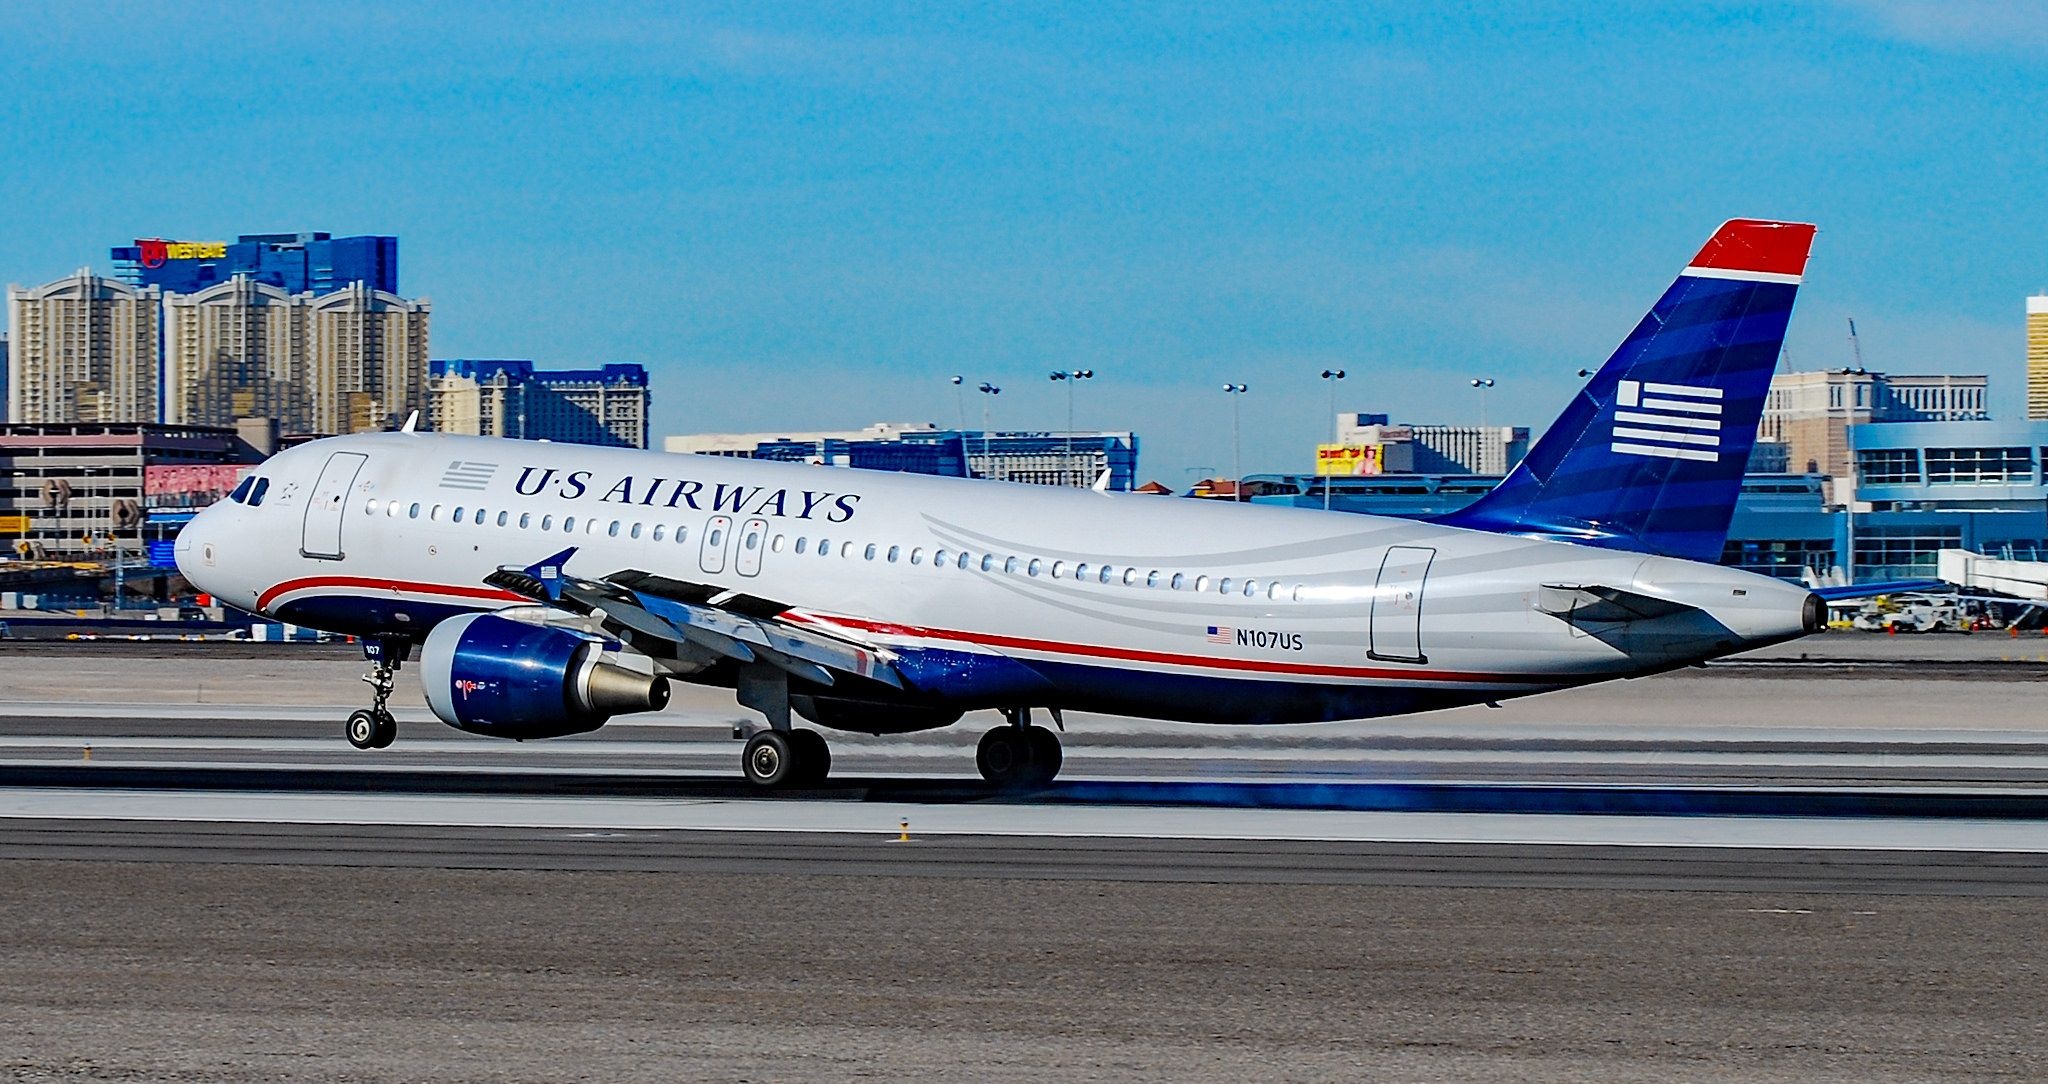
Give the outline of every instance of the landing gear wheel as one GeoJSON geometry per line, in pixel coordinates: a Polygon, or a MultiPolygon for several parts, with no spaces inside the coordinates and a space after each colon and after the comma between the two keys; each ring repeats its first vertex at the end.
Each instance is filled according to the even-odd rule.
{"type": "Polygon", "coordinates": [[[374,715],[376,731],[370,747],[376,749],[388,748],[395,740],[397,733],[396,719],[387,711],[375,711],[374,715]]]}
{"type": "Polygon", "coordinates": [[[1031,784],[1040,786],[1050,783],[1057,775],[1063,763],[1063,749],[1057,735],[1050,729],[1036,725],[1025,728],[1031,757],[1031,784]]]}
{"type": "Polygon", "coordinates": [[[1005,788],[1028,785],[1033,781],[1033,744],[1023,728],[1004,724],[984,734],[977,747],[976,764],[983,778],[996,786],[1005,788]]]}
{"type": "Polygon", "coordinates": [[[382,732],[377,716],[368,710],[359,710],[349,715],[345,729],[345,736],[351,745],[360,750],[366,750],[379,748],[377,741],[382,732]]]}
{"type": "Polygon", "coordinates": [[[829,747],[824,737],[814,730],[794,729],[787,734],[798,764],[793,781],[800,784],[813,785],[824,782],[830,771],[831,757],[829,747]]]}
{"type": "Polygon", "coordinates": [[[743,753],[743,771],[749,781],[763,787],[776,787],[795,782],[800,759],[788,734],[772,730],[765,730],[755,734],[747,741],[743,753]]]}

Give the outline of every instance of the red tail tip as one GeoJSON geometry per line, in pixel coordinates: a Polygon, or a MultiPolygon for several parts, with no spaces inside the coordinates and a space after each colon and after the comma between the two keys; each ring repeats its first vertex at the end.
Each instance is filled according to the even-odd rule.
{"type": "Polygon", "coordinates": [[[1728,271],[1798,276],[1803,274],[1816,228],[1813,224],[1746,219],[1733,219],[1723,224],[1692,261],[1690,266],[1728,271]]]}

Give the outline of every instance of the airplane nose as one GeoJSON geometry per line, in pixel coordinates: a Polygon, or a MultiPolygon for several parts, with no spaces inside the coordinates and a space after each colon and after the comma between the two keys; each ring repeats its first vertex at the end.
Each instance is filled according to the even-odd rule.
{"type": "Polygon", "coordinates": [[[221,516],[217,506],[200,510],[180,531],[174,545],[174,562],[185,579],[203,592],[217,594],[217,584],[208,582],[217,578],[219,559],[216,527],[221,516]]]}

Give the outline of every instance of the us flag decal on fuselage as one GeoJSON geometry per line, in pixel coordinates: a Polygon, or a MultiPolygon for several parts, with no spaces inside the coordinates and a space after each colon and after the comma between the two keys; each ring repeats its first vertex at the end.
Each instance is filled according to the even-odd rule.
{"type": "Polygon", "coordinates": [[[499,465],[492,463],[458,460],[451,463],[444,473],[441,482],[444,488],[482,491],[486,488],[499,465]]]}
{"type": "Polygon", "coordinates": [[[1227,626],[1207,626],[1207,641],[1211,643],[1226,644],[1234,644],[1235,631],[1233,627],[1227,626]]]}
{"type": "Polygon", "coordinates": [[[1715,462],[1719,457],[1723,392],[1720,388],[1623,380],[1619,382],[1610,449],[1617,454],[1715,462]]]}

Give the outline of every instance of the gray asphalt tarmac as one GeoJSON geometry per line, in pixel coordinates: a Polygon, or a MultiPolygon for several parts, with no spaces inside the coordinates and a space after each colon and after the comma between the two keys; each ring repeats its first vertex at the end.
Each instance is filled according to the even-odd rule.
{"type": "MultiPolygon", "coordinates": [[[[835,743],[850,771],[875,775],[948,829],[889,842],[898,806],[841,791],[768,803],[732,793],[727,694],[696,693],[671,717],[567,742],[501,746],[445,731],[413,710],[392,751],[355,754],[333,732],[360,668],[341,652],[209,654],[183,647],[143,655],[22,653],[0,661],[0,772],[15,771],[0,835],[0,1075],[17,1080],[1248,1080],[2048,1080],[2048,1010],[2042,1007],[2048,864],[2030,821],[1732,818],[1627,817],[1241,811],[989,802],[969,784],[968,733],[835,743]],[[386,794],[132,787],[150,765],[227,780],[313,778],[344,792],[353,773],[496,769],[512,793],[386,794]],[[549,793],[548,775],[632,769],[643,789],[598,797],[549,793]],[[1476,842],[1504,825],[1541,824],[1520,842],[1476,842]],[[1396,840],[1366,816],[1434,827],[1396,840]],[[1063,835],[1035,824],[1087,824],[1090,835],[1063,835]]],[[[2048,717],[2037,711],[2047,667],[1960,638],[1912,661],[1858,640],[1858,659],[1765,661],[1412,720],[1229,732],[1083,717],[1068,745],[1074,777],[1402,780],[1684,785],[1938,783],[1980,803],[1994,784],[2036,802],[2048,777],[2048,717]]]]}
{"type": "Polygon", "coordinates": [[[1511,890],[738,874],[485,871],[42,861],[0,865],[0,1065],[13,1080],[563,1081],[859,1079],[1016,1080],[2033,1080],[2048,1074],[2038,941],[2048,901],[1751,893],[1511,890]]]}

